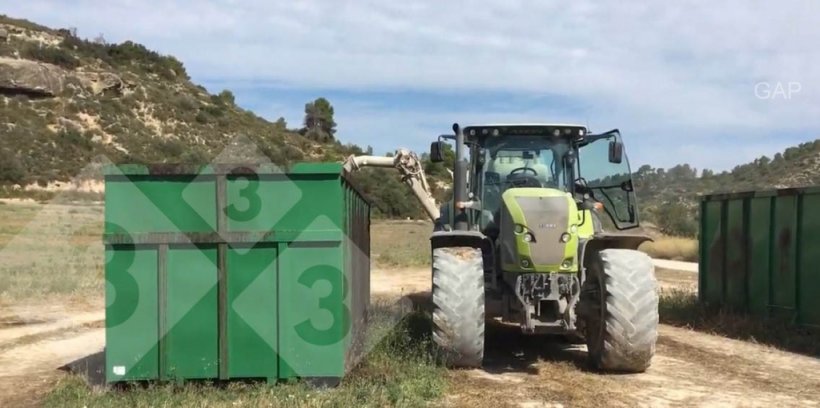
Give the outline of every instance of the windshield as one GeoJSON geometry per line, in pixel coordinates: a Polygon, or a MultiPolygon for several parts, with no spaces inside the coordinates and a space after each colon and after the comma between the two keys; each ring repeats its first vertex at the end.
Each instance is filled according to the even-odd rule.
{"type": "Polygon", "coordinates": [[[555,188],[566,190],[569,175],[564,171],[563,158],[571,146],[563,139],[528,135],[524,136],[516,136],[512,135],[488,140],[483,150],[483,195],[482,199],[484,209],[494,212],[500,207],[501,194],[508,188],[517,187],[555,188]]]}

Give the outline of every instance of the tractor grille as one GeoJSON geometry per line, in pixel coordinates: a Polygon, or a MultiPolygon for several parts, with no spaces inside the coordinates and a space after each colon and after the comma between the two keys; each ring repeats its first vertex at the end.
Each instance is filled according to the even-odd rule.
{"type": "Polygon", "coordinates": [[[522,210],[527,225],[535,237],[535,241],[530,243],[532,262],[537,265],[553,265],[560,264],[564,258],[566,244],[560,241],[561,235],[567,231],[569,212],[569,202],[565,196],[557,197],[515,197],[516,201],[522,210]]]}

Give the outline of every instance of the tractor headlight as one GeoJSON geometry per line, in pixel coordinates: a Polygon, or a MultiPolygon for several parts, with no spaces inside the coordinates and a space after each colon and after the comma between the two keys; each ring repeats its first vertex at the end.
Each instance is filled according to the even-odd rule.
{"type": "Polygon", "coordinates": [[[530,266],[530,261],[527,259],[522,259],[520,263],[521,263],[521,266],[525,268],[529,268],[530,266]]]}
{"type": "Polygon", "coordinates": [[[572,236],[568,233],[563,233],[560,238],[560,239],[562,243],[566,243],[570,241],[571,237],[572,236]]]}
{"type": "Polygon", "coordinates": [[[578,227],[577,225],[573,225],[571,226],[570,227],[570,233],[574,234],[578,232],[578,227]]]}
{"type": "Polygon", "coordinates": [[[567,259],[562,262],[561,267],[564,269],[569,269],[572,265],[572,261],[571,259],[567,259]]]}
{"type": "Polygon", "coordinates": [[[524,232],[524,229],[522,225],[515,224],[514,231],[516,234],[520,234],[524,232]]]}
{"type": "Polygon", "coordinates": [[[523,240],[528,243],[533,241],[534,239],[534,238],[531,233],[527,233],[523,235],[523,240]]]}

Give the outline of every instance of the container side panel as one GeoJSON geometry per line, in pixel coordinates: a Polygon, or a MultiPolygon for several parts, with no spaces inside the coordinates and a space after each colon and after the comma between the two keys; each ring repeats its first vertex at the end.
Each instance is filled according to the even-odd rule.
{"type": "Polygon", "coordinates": [[[207,232],[216,229],[215,184],[213,180],[205,178],[195,181],[193,177],[158,179],[147,179],[143,177],[136,177],[132,180],[122,179],[110,180],[106,181],[106,195],[105,204],[106,222],[105,233],[188,232],[207,232]]]}
{"type": "Polygon", "coordinates": [[[264,244],[252,248],[245,247],[229,248],[227,257],[228,283],[228,369],[230,378],[278,378],[277,302],[276,251],[276,244],[264,244]]]}
{"type": "Polygon", "coordinates": [[[820,215],[817,211],[820,207],[820,194],[816,193],[810,194],[803,195],[803,207],[801,225],[800,254],[799,299],[800,323],[809,325],[820,326],[820,277],[820,215]]]}
{"type": "Polygon", "coordinates": [[[345,342],[350,328],[346,324],[350,313],[345,303],[348,290],[343,270],[343,258],[340,242],[295,242],[281,245],[287,247],[280,252],[280,271],[279,276],[280,292],[280,326],[280,378],[307,377],[340,377],[344,375],[345,342]]]}
{"type": "Polygon", "coordinates": [[[218,321],[217,284],[217,251],[215,247],[172,247],[168,252],[167,283],[167,323],[168,331],[166,339],[167,350],[165,350],[167,363],[166,372],[172,378],[190,379],[218,377],[218,321]]]}
{"type": "Polygon", "coordinates": [[[705,203],[704,225],[703,238],[705,241],[705,256],[704,263],[705,267],[703,271],[704,277],[702,281],[705,287],[703,288],[704,300],[708,302],[717,303],[722,302],[723,286],[723,267],[725,252],[725,241],[722,235],[722,206],[723,202],[719,201],[710,201],[705,203]]]}
{"type": "Polygon", "coordinates": [[[332,230],[341,231],[344,227],[342,217],[343,194],[338,175],[317,174],[313,175],[308,174],[304,175],[292,175],[290,179],[298,190],[300,195],[299,201],[290,207],[285,214],[276,223],[276,230],[302,231],[319,230],[332,230]]]}
{"type": "Polygon", "coordinates": [[[227,189],[226,212],[229,231],[269,231],[275,229],[280,222],[296,213],[290,213],[303,197],[301,186],[285,175],[252,175],[248,176],[231,176],[227,178],[227,189]]]}
{"type": "MultiPolygon", "coordinates": [[[[342,242],[344,259],[344,277],[347,281],[346,284],[352,293],[343,300],[347,309],[350,310],[352,315],[356,317],[355,305],[350,301],[356,297],[356,288],[355,284],[357,276],[353,261],[355,254],[353,241],[356,238],[352,230],[352,226],[355,207],[353,200],[353,190],[343,182],[341,182],[344,199],[343,223],[344,225],[344,238],[342,242]]],[[[345,336],[345,351],[350,349],[352,336],[345,336]]],[[[350,326],[350,321],[346,321],[345,324],[350,326]]],[[[355,325],[350,327],[355,330],[355,325]]]]}
{"type": "Polygon", "coordinates": [[[776,198],[775,213],[775,227],[773,239],[774,243],[772,264],[773,268],[771,285],[772,289],[772,300],[773,312],[780,316],[791,317],[795,311],[795,294],[796,264],[795,260],[796,250],[797,204],[796,196],[780,196],[776,198]]]}
{"type": "Polygon", "coordinates": [[[745,310],[747,303],[746,295],[747,275],[746,259],[747,255],[747,240],[744,216],[744,199],[734,199],[727,202],[726,223],[726,267],[724,272],[725,280],[726,305],[736,310],[745,310]]]}
{"type": "Polygon", "coordinates": [[[351,293],[350,298],[351,320],[351,327],[350,344],[347,350],[346,367],[350,370],[357,364],[363,350],[366,337],[366,327],[367,311],[369,303],[369,261],[366,252],[366,229],[367,224],[365,208],[366,203],[350,188],[351,196],[350,200],[352,207],[349,211],[350,215],[349,230],[350,228],[348,253],[350,259],[351,293]]]}
{"type": "Polygon", "coordinates": [[[766,197],[750,199],[749,210],[749,244],[748,289],[749,311],[758,315],[766,315],[768,311],[770,287],[769,278],[770,274],[771,224],[771,197],[766,197]]]}
{"type": "Polygon", "coordinates": [[[155,249],[135,249],[131,247],[106,248],[106,258],[110,260],[105,264],[106,286],[106,346],[105,350],[106,378],[108,382],[153,379],[158,377],[158,365],[159,361],[157,345],[158,341],[157,304],[157,254],[155,249]]]}

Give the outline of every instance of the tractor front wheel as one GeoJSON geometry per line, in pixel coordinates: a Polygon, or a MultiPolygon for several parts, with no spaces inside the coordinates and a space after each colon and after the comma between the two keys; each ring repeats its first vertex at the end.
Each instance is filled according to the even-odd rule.
{"type": "Polygon", "coordinates": [[[598,252],[596,258],[590,263],[582,294],[582,302],[588,311],[585,317],[585,334],[590,360],[593,366],[600,370],[637,373],[644,372],[649,366],[656,349],[658,318],[658,300],[657,283],[651,258],[642,252],[624,249],[605,249],[598,252]]]}
{"type": "Polygon", "coordinates": [[[484,351],[485,312],[483,261],[481,249],[469,247],[444,247],[433,249],[433,283],[432,291],[433,307],[433,339],[440,349],[447,364],[452,367],[481,367],[484,351]]]}

